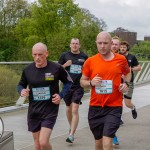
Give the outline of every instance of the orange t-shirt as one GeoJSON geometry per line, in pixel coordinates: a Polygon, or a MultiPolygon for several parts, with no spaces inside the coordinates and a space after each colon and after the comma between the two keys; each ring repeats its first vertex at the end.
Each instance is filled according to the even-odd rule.
{"type": "Polygon", "coordinates": [[[82,74],[89,78],[91,80],[98,74],[102,79],[103,80],[111,80],[112,82],[112,93],[110,94],[97,94],[95,88],[95,86],[92,87],[91,93],[90,106],[103,106],[101,107],[108,106],[122,106],[122,94],[123,93],[119,92],[119,86],[121,82],[121,76],[124,75],[128,74],[130,71],[130,67],[129,69],[128,63],[125,57],[119,54],[114,53],[114,57],[112,60],[106,61],[102,58],[100,54],[99,53],[87,59],[83,65],[82,74]]]}

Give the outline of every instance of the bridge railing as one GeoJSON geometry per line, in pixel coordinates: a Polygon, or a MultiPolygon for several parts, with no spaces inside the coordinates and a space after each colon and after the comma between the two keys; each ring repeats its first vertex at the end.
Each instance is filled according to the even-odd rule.
{"type": "Polygon", "coordinates": [[[139,62],[141,66],[141,71],[140,71],[135,74],[135,78],[134,81],[135,85],[137,85],[150,82],[150,61],[141,61],[139,62]]]}
{"type": "MultiPolygon", "coordinates": [[[[2,108],[8,106],[12,106],[16,105],[16,101],[18,100],[19,96],[18,92],[17,91],[17,85],[20,79],[21,74],[24,67],[30,63],[32,62],[0,62],[0,98],[0,108],[2,108]]],[[[150,82],[150,61],[140,61],[140,63],[142,70],[136,73],[135,75],[135,79],[134,81],[135,85],[137,85],[150,82]]]]}

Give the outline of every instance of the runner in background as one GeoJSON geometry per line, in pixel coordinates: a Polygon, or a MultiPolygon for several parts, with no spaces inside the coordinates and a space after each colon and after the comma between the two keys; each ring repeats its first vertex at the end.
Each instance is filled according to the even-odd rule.
{"type": "Polygon", "coordinates": [[[71,77],[73,81],[72,87],[71,88],[64,98],[64,100],[66,104],[66,114],[69,124],[70,128],[69,131],[69,135],[66,140],[66,142],[73,143],[74,139],[74,135],[78,125],[79,119],[79,114],[78,109],[79,111],[79,105],[81,104],[81,100],[83,96],[84,92],[84,90],[80,85],[80,79],[82,74],[81,73],[82,67],[85,61],[88,57],[86,54],[81,51],[80,50],[80,44],[79,39],[75,38],[73,38],[71,39],[70,48],[72,50],[63,53],[60,58],[58,62],[65,68],[71,77]]]}
{"type": "Polygon", "coordinates": [[[137,117],[137,113],[135,105],[132,102],[132,98],[134,87],[134,73],[141,70],[141,67],[137,59],[134,55],[129,53],[130,48],[128,42],[126,41],[122,41],[120,47],[120,53],[126,57],[128,61],[129,65],[131,68],[131,73],[132,75],[131,80],[129,84],[129,90],[127,94],[124,94],[124,101],[126,106],[131,109],[133,119],[136,119],[137,117]]]}

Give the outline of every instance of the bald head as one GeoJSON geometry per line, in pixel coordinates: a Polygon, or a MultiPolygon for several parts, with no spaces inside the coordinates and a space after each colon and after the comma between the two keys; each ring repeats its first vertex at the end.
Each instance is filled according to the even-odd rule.
{"type": "Polygon", "coordinates": [[[104,31],[101,32],[97,35],[96,42],[99,53],[104,57],[109,57],[111,53],[111,48],[112,40],[111,36],[108,32],[104,31]]]}
{"type": "Polygon", "coordinates": [[[36,50],[35,49],[43,51],[47,51],[47,47],[44,43],[40,42],[38,43],[36,43],[32,48],[32,50],[36,50]]]}
{"type": "Polygon", "coordinates": [[[106,32],[107,31],[103,31],[101,32],[97,35],[97,39],[101,38],[106,39],[110,41],[112,40],[110,33],[106,32]]]}

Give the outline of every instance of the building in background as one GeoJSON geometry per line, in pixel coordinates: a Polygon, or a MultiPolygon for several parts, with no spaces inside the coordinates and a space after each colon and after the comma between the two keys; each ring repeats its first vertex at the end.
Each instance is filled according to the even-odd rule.
{"type": "Polygon", "coordinates": [[[145,36],[144,39],[144,41],[150,41],[150,36],[145,36]]]}
{"type": "Polygon", "coordinates": [[[122,38],[120,39],[128,42],[130,46],[132,46],[137,43],[137,32],[131,32],[127,30],[120,27],[118,28],[112,32],[112,33],[120,38],[122,38]]]}

